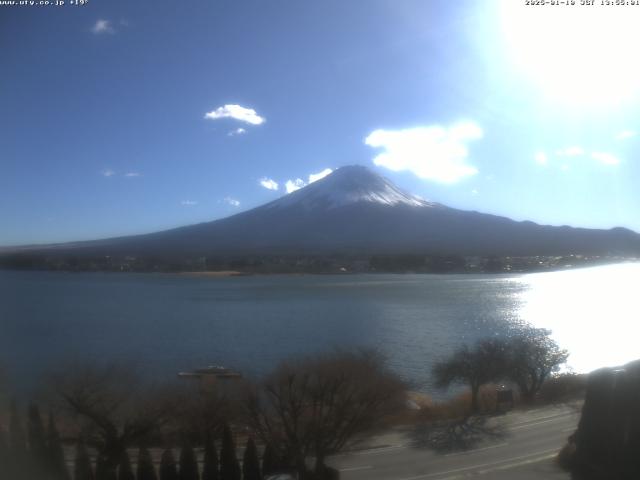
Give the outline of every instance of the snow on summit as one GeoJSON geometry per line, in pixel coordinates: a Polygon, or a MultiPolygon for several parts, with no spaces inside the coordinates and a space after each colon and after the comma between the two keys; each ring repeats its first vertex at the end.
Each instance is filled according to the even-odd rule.
{"type": "Polygon", "coordinates": [[[431,207],[437,205],[403,191],[385,178],[375,173],[366,167],[354,165],[341,167],[324,178],[269,204],[270,208],[300,206],[309,209],[330,209],[358,203],[373,203],[392,206],[403,205],[414,207],[431,207]]]}

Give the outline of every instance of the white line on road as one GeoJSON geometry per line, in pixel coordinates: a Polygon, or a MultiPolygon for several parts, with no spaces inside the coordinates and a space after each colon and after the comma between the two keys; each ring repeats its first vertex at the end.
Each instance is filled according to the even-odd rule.
{"type": "Polygon", "coordinates": [[[347,452],[343,454],[337,455],[335,457],[357,456],[370,455],[374,455],[402,449],[406,448],[408,446],[403,444],[404,445],[398,445],[379,448],[375,448],[353,452],[347,452]]]}
{"type": "Polygon", "coordinates": [[[544,420],[542,421],[529,423],[520,425],[513,427],[507,428],[508,431],[510,431],[522,429],[530,427],[534,427],[539,425],[558,421],[558,420],[554,418],[552,419],[544,420]]]}
{"type": "Polygon", "coordinates": [[[481,448],[475,449],[459,452],[447,454],[443,455],[446,457],[464,455],[472,454],[474,453],[483,451],[496,448],[503,447],[508,445],[508,443],[500,443],[502,444],[498,444],[485,447],[481,448]]]}
{"type": "MultiPolygon", "coordinates": [[[[512,468],[529,463],[533,463],[533,461],[541,461],[554,455],[558,452],[557,448],[551,449],[522,456],[514,457],[503,460],[488,463],[469,466],[451,470],[402,478],[401,480],[417,480],[438,477],[445,475],[472,471],[476,471],[485,467],[489,467],[497,469],[501,466],[500,464],[522,460],[522,462],[512,463],[505,465],[505,469],[512,468]],[[545,457],[540,456],[545,455],[545,457]]],[[[440,480],[452,480],[459,477],[454,476],[452,477],[445,477],[440,480]]]]}
{"type": "Polygon", "coordinates": [[[342,468],[338,470],[341,472],[346,472],[353,471],[364,470],[373,468],[373,467],[369,465],[370,466],[362,466],[352,467],[342,468]]]}
{"type": "Polygon", "coordinates": [[[557,414],[546,416],[541,416],[525,418],[512,423],[508,426],[517,426],[522,425],[539,422],[539,421],[544,420],[556,419],[558,420],[565,419],[563,418],[569,419],[578,415],[577,413],[573,412],[566,412],[568,413],[557,414]]]}
{"type": "MultiPolygon", "coordinates": [[[[549,454],[527,460],[510,464],[500,466],[493,468],[482,470],[477,473],[483,475],[487,473],[493,473],[491,472],[506,470],[534,463],[537,463],[549,459],[553,458],[557,455],[557,452],[549,454]]],[[[446,480],[445,478],[441,480],[446,480]]]]}

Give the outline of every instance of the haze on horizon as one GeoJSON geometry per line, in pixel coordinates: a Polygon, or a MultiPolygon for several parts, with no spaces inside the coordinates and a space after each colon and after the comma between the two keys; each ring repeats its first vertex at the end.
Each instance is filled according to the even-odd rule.
{"type": "Polygon", "coordinates": [[[635,115],[640,98],[640,68],[634,60],[640,7],[573,6],[532,8],[511,0],[435,2],[376,0],[305,2],[214,1],[189,4],[93,0],[83,7],[0,7],[1,66],[0,91],[0,246],[81,240],[149,232],[225,217],[275,199],[348,164],[366,165],[415,195],[460,209],[475,210],[545,224],[606,228],[621,226],[638,231],[640,126],[635,115]]]}

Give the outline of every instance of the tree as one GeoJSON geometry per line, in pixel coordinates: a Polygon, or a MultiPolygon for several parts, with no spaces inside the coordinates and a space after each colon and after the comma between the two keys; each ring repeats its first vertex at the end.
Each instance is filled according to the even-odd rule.
{"type": "Polygon", "coordinates": [[[267,476],[277,472],[278,467],[279,463],[275,449],[270,445],[272,444],[267,444],[264,449],[262,461],[262,471],[264,476],[267,476]]]}
{"type": "Polygon", "coordinates": [[[247,442],[244,454],[242,467],[244,480],[261,480],[260,467],[256,445],[252,438],[250,437],[247,442]]]}
{"type": "Polygon", "coordinates": [[[467,384],[471,390],[471,413],[475,415],[479,410],[478,398],[480,387],[489,382],[498,380],[505,375],[505,368],[507,360],[507,346],[504,341],[496,339],[481,340],[471,350],[467,345],[463,345],[447,360],[435,364],[432,371],[437,387],[446,388],[455,383],[467,384]]]}
{"type": "Polygon", "coordinates": [[[10,405],[9,436],[9,461],[10,467],[13,471],[13,475],[25,475],[29,474],[28,470],[29,464],[27,456],[27,448],[25,434],[20,416],[19,408],[14,400],[10,405]]]}
{"type": "Polygon", "coordinates": [[[76,453],[74,465],[74,480],[94,480],[94,476],[92,470],[90,458],[88,453],[86,447],[82,441],[79,441],[76,447],[76,453]]]}
{"type": "Polygon", "coordinates": [[[279,449],[279,456],[295,467],[302,479],[308,476],[306,464],[309,457],[315,458],[315,477],[322,478],[327,475],[325,460],[328,455],[338,453],[361,434],[369,430],[388,414],[395,412],[404,407],[406,387],[386,366],[383,358],[375,352],[361,350],[353,352],[341,351],[303,358],[296,361],[283,363],[265,381],[261,387],[250,393],[248,400],[248,411],[250,423],[266,445],[271,445],[279,449]]]}
{"type": "Polygon", "coordinates": [[[527,327],[522,329],[518,334],[509,340],[507,377],[517,385],[523,400],[527,403],[533,402],[544,382],[552,373],[558,371],[561,365],[565,363],[568,357],[568,351],[560,348],[550,336],[551,331],[543,329],[527,327]]]}
{"type": "Polygon", "coordinates": [[[202,476],[202,480],[219,480],[219,471],[218,458],[216,448],[212,438],[210,435],[208,435],[205,443],[204,454],[204,460],[202,476]]]}
{"type": "Polygon", "coordinates": [[[10,423],[9,427],[10,447],[14,459],[23,459],[27,451],[25,435],[22,422],[20,419],[20,415],[18,407],[15,401],[12,401],[10,407],[10,423]]]}
{"type": "Polygon", "coordinates": [[[104,455],[98,454],[96,458],[95,471],[95,480],[117,480],[117,474],[116,469],[110,469],[107,464],[107,462],[104,455]]]}
{"type": "Polygon", "coordinates": [[[183,384],[176,391],[180,398],[176,403],[178,408],[174,416],[177,430],[181,431],[184,437],[193,444],[204,444],[211,435],[222,430],[225,423],[237,417],[239,408],[242,404],[240,399],[234,398],[235,390],[227,388],[218,388],[214,385],[208,385],[205,389],[201,385],[191,384],[183,384]]]}
{"type": "Polygon", "coordinates": [[[241,476],[241,469],[237,457],[235,443],[234,444],[232,433],[229,426],[225,425],[223,430],[223,434],[220,458],[220,476],[221,480],[240,480],[241,476]]]}
{"type": "Polygon", "coordinates": [[[0,473],[5,476],[10,478],[13,473],[13,466],[11,462],[11,458],[9,449],[8,445],[4,431],[0,424],[0,473]]]}
{"type": "Polygon", "coordinates": [[[157,478],[150,452],[147,448],[141,447],[138,453],[138,459],[137,472],[136,476],[137,480],[157,480],[157,478]]]}
{"type": "Polygon", "coordinates": [[[126,450],[121,457],[120,463],[118,467],[118,480],[135,480],[135,476],[133,470],[128,452],[126,450]]]}
{"type": "Polygon", "coordinates": [[[42,474],[48,470],[48,451],[45,438],[45,431],[39,409],[35,404],[30,404],[28,410],[27,436],[29,447],[30,455],[33,463],[33,467],[42,474]]]}
{"type": "Polygon", "coordinates": [[[192,447],[188,444],[183,446],[181,450],[180,457],[180,463],[179,480],[199,480],[199,474],[197,461],[195,453],[192,447]]]}
{"type": "Polygon", "coordinates": [[[56,377],[56,389],[68,409],[81,423],[86,436],[85,441],[97,450],[103,462],[103,466],[110,478],[114,476],[126,448],[137,443],[169,421],[171,413],[175,411],[175,404],[171,395],[165,395],[145,385],[129,368],[112,364],[104,366],[89,365],[83,368],[76,368],[56,377]]]}
{"type": "Polygon", "coordinates": [[[54,416],[52,412],[50,412],[48,418],[47,439],[46,444],[48,452],[47,457],[48,457],[49,471],[51,472],[53,480],[69,480],[70,477],[67,468],[65,460],[64,451],[56,425],[54,416]]]}
{"type": "Polygon", "coordinates": [[[159,474],[160,480],[178,480],[178,474],[176,462],[173,453],[172,449],[166,448],[162,454],[160,464],[160,469],[159,474]]]}

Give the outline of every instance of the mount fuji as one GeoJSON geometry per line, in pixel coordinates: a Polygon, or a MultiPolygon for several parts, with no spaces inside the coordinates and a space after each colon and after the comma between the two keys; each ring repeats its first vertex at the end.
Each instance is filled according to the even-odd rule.
{"type": "Polygon", "coordinates": [[[640,253],[640,235],[624,228],[604,230],[539,225],[530,221],[519,222],[503,217],[452,208],[416,197],[402,190],[387,179],[362,166],[346,166],[303,188],[262,206],[222,219],[155,233],[102,240],[33,247],[21,247],[21,251],[55,254],[130,256],[187,256],[299,254],[314,255],[350,253],[361,254],[395,254],[399,253],[522,256],[580,254],[597,255],[636,255],[640,253]]]}

